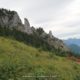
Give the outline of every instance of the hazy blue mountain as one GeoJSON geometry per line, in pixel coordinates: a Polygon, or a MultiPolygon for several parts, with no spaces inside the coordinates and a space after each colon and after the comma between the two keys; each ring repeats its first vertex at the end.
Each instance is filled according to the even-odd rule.
{"type": "Polygon", "coordinates": [[[71,45],[74,44],[80,46],[80,39],[72,38],[74,39],[70,39],[64,40],[64,44],[65,42],[67,45],[71,45]]]}
{"type": "Polygon", "coordinates": [[[70,49],[71,49],[74,54],[79,55],[80,55],[80,46],[73,44],[69,45],[68,45],[70,49]]]}
{"type": "Polygon", "coordinates": [[[67,39],[69,40],[64,40],[64,42],[71,50],[75,55],[80,55],[80,39],[67,39]]]}

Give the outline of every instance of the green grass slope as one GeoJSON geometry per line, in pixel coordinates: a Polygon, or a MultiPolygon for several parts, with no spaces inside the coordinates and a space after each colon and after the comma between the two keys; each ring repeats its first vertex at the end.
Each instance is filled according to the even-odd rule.
{"type": "Polygon", "coordinates": [[[23,43],[17,42],[19,41],[13,40],[8,38],[0,37],[0,80],[80,80],[80,64],[77,64],[76,62],[66,59],[68,58],[56,56],[54,53],[47,52],[40,50],[42,49],[37,49],[26,45],[23,43]]]}

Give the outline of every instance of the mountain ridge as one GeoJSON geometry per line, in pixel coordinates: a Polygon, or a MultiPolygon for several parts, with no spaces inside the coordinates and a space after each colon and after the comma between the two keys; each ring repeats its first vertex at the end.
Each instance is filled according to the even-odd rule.
{"type": "Polygon", "coordinates": [[[74,44],[80,46],[80,39],[72,38],[64,40],[63,39],[64,43],[66,43],[67,45],[74,44]]]}
{"type": "MultiPolygon", "coordinates": [[[[64,44],[62,40],[60,40],[52,35],[52,34],[51,30],[48,35],[42,28],[35,29],[34,27],[31,27],[29,22],[28,19],[25,18],[24,21],[24,25],[22,22],[19,16],[18,17],[18,13],[15,11],[10,11],[5,9],[1,9],[0,12],[1,10],[2,14],[0,17],[0,20],[2,20],[0,23],[1,27],[4,28],[10,28],[6,30],[7,32],[5,34],[9,32],[7,30],[11,29],[12,31],[12,33],[9,33],[15,35],[13,34],[14,32],[14,28],[16,31],[15,34],[18,35],[16,33],[18,31],[23,33],[21,34],[25,34],[25,37],[27,35],[33,37],[34,35],[36,40],[37,38],[37,40],[40,39],[39,42],[41,39],[41,41],[46,44],[52,48],[53,46],[53,50],[55,47],[55,49],[60,50],[63,52],[70,52],[69,48],[64,44]],[[11,15],[11,19],[10,17],[11,15]]],[[[44,46],[46,45],[43,45],[41,42],[42,46],[44,46]]],[[[31,41],[32,38],[29,40],[31,41]]],[[[34,46],[36,43],[35,41],[34,46]]],[[[21,37],[23,37],[22,35],[21,37]]]]}
{"type": "Polygon", "coordinates": [[[74,56],[80,57],[80,39],[72,38],[71,39],[63,40],[66,45],[70,48],[73,53],[74,56]]]}

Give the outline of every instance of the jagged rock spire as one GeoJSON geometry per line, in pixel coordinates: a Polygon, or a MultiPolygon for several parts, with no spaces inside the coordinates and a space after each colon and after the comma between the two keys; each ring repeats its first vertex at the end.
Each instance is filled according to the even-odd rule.
{"type": "Polygon", "coordinates": [[[30,26],[30,24],[28,20],[28,19],[25,18],[24,21],[24,32],[29,33],[27,34],[32,34],[32,30],[30,26]]]}
{"type": "Polygon", "coordinates": [[[50,29],[49,34],[50,38],[53,38],[53,35],[51,30],[50,29]]]}

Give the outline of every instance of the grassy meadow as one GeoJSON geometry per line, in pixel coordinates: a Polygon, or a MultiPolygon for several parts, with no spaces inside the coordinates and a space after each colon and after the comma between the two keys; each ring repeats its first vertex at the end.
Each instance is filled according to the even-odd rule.
{"type": "Polygon", "coordinates": [[[40,49],[41,48],[37,49],[35,48],[24,44],[24,43],[16,41],[17,40],[13,40],[8,38],[0,37],[0,80],[80,80],[80,64],[79,64],[74,61],[70,60],[65,57],[56,56],[55,53],[47,52],[40,49]],[[44,77],[39,77],[42,76],[44,77]]]}

